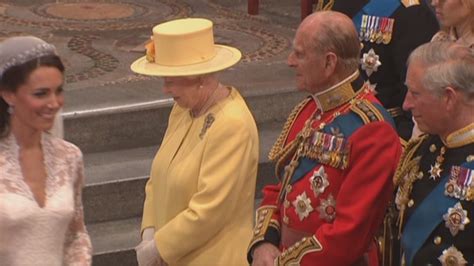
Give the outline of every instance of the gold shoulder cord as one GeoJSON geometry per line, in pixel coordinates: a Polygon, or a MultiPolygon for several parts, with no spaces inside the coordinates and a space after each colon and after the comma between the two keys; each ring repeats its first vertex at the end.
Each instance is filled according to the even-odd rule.
{"type": "Polygon", "coordinates": [[[406,149],[401,158],[398,166],[394,176],[394,183],[397,187],[398,184],[398,189],[396,197],[396,203],[399,210],[398,220],[399,232],[399,237],[400,237],[404,219],[404,215],[408,201],[409,196],[411,192],[414,182],[418,179],[422,177],[419,172],[420,156],[414,158],[415,153],[428,135],[424,135],[419,138],[409,142],[407,145],[406,149]]]}
{"type": "MultiPolygon", "coordinates": [[[[274,161],[275,161],[281,157],[286,151],[287,150],[282,148],[284,148],[284,144],[286,140],[289,133],[289,131],[293,125],[296,118],[302,110],[307,103],[312,99],[310,98],[306,98],[297,105],[292,111],[288,117],[286,122],[285,123],[281,133],[270,151],[268,156],[269,160],[274,161]]],[[[287,146],[288,147],[292,146],[290,142],[287,146]]]]}
{"type": "Polygon", "coordinates": [[[409,170],[407,166],[408,166],[408,162],[413,159],[415,153],[418,149],[422,142],[426,139],[428,135],[422,135],[421,137],[413,140],[411,140],[407,143],[404,151],[401,157],[396,171],[394,177],[394,184],[397,186],[402,186],[403,177],[407,174],[409,170]]]}

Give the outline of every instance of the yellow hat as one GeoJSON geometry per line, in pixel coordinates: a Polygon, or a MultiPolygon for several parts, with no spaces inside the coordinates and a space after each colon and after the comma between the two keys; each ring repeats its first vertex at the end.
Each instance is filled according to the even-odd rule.
{"type": "Polygon", "coordinates": [[[237,63],[241,57],[241,52],[237,49],[232,47],[221,45],[216,45],[214,42],[212,21],[200,18],[187,18],[174,20],[157,25],[153,29],[154,58],[141,57],[131,65],[131,70],[140,74],[156,76],[188,76],[197,75],[215,72],[225,69],[237,63]]]}

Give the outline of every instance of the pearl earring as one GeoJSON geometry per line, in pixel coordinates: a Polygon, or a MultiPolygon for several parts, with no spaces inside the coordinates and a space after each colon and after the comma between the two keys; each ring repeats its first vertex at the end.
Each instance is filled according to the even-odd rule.
{"type": "Polygon", "coordinates": [[[7,109],[7,111],[11,116],[14,112],[14,106],[10,105],[9,106],[7,109]]]}

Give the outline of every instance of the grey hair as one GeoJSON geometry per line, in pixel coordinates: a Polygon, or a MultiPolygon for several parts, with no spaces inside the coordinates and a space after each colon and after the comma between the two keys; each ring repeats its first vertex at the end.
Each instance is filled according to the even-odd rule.
{"type": "Polygon", "coordinates": [[[452,87],[460,91],[466,95],[468,101],[474,100],[474,52],[469,48],[452,42],[444,41],[437,41],[424,44],[415,49],[410,55],[408,59],[408,65],[415,61],[421,63],[425,68],[425,75],[422,80],[423,85],[428,89],[433,91],[436,95],[440,96],[446,87],[452,87]]]}
{"type": "Polygon", "coordinates": [[[338,62],[342,70],[349,73],[358,70],[361,46],[355,27],[347,27],[343,24],[329,18],[330,16],[334,16],[336,12],[326,11],[319,11],[320,14],[328,17],[328,19],[322,19],[319,23],[319,29],[317,33],[312,35],[312,41],[314,49],[318,52],[332,52],[336,54],[339,59],[338,62]]]}

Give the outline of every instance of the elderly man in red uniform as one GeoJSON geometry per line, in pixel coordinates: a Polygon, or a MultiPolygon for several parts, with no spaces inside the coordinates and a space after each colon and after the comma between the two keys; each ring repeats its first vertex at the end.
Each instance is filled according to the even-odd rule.
{"type": "Polygon", "coordinates": [[[390,115],[377,100],[370,85],[362,83],[358,71],[360,45],[357,32],[351,20],[341,13],[330,11],[321,11],[308,16],[301,24],[296,33],[293,50],[288,59],[288,64],[296,70],[298,89],[312,94],[295,107],[268,157],[276,162],[276,173],[280,180],[278,184],[265,187],[263,200],[257,212],[253,239],[249,246],[248,259],[254,265],[377,265],[377,248],[374,237],[383,220],[387,205],[392,196],[392,179],[401,151],[401,146],[390,115]]]}

